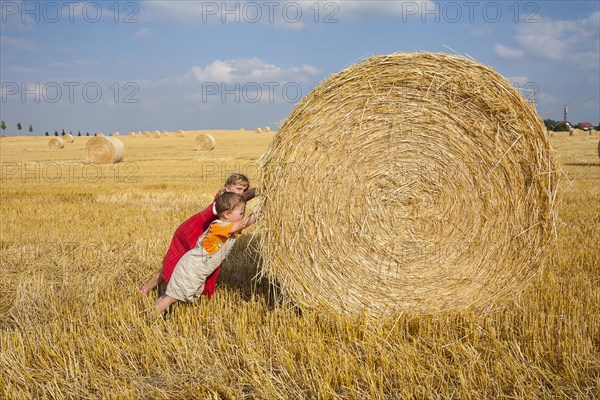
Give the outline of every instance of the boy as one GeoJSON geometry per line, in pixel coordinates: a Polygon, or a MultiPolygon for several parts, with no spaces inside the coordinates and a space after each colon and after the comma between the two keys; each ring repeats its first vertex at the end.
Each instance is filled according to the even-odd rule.
{"type": "Polygon", "coordinates": [[[215,207],[218,219],[212,223],[207,231],[199,238],[195,247],[184,254],[175,267],[168,283],[165,294],[159,298],[155,305],[157,314],[160,314],[177,301],[192,302],[199,298],[205,286],[206,278],[214,272],[230,252],[241,230],[253,224],[256,220],[256,216],[252,214],[245,216],[246,201],[241,195],[226,191],[215,200],[215,207]]]}

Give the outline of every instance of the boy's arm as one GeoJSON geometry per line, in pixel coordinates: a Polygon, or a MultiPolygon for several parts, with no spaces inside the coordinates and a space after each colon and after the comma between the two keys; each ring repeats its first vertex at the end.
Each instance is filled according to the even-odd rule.
{"type": "Polygon", "coordinates": [[[255,214],[253,213],[252,213],[247,216],[242,219],[242,220],[235,222],[229,232],[232,233],[237,232],[251,225],[255,222],[257,218],[255,214]]]}
{"type": "Polygon", "coordinates": [[[246,202],[252,199],[256,196],[256,188],[248,188],[241,196],[243,197],[246,202]]]}

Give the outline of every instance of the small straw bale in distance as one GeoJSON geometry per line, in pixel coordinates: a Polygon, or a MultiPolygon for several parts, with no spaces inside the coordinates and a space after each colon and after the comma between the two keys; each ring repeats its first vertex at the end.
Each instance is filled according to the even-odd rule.
{"type": "Polygon", "coordinates": [[[115,131],[112,136],[116,136],[116,137],[120,136],[120,132],[116,131],[115,131]]]}
{"type": "Polygon", "coordinates": [[[56,137],[49,140],[48,145],[49,148],[56,148],[60,149],[64,148],[65,141],[61,138],[56,137]]]}
{"type": "Polygon", "coordinates": [[[153,130],[151,133],[152,138],[160,138],[161,134],[160,135],[160,131],[156,130],[153,130]]]}
{"type": "Polygon", "coordinates": [[[61,138],[63,139],[65,143],[73,143],[74,141],[74,136],[71,134],[66,134],[61,138]]]}
{"type": "Polygon", "coordinates": [[[212,135],[206,134],[199,134],[195,139],[195,150],[198,151],[204,151],[213,150],[215,147],[216,142],[214,137],[212,135]]]}
{"type": "Polygon", "coordinates": [[[261,133],[262,131],[263,130],[259,127],[256,127],[255,130],[256,133],[261,133]]]}
{"type": "Polygon", "coordinates": [[[99,132],[95,134],[97,135],[95,136],[100,137],[105,137],[105,134],[103,132],[99,132]]]}
{"type": "Polygon", "coordinates": [[[168,132],[166,131],[161,131],[161,136],[167,137],[168,136],[168,132]]]}
{"type": "Polygon", "coordinates": [[[184,137],[185,135],[185,131],[181,130],[176,130],[175,133],[175,137],[184,137]]]}
{"type": "Polygon", "coordinates": [[[270,132],[271,130],[269,126],[268,126],[264,128],[265,133],[266,132],[270,132]]]}
{"type": "Polygon", "coordinates": [[[144,137],[151,137],[151,135],[149,131],[144,131],[143,134],[144,137]]]}
{"type": "Polygon", "coordinates": [[[135,137],[136,135],[136,133],[132,131],[133,132],[129,132],[128,135],[129,136],[135,137]]]}
{"type": "Polygon", "coordinates": [[[113,137],[94,137],[89,140],[85,148],[85,163],[117,163],[123,160],[125,153],[125,147],[123,143],[119,138],[113,137]]]}
{"type": "Polygon", "coordinates": [[[400,311],[427,314],[470,308],[481,311],[519,293],[540,269],[554,236],[556,215],[554,209],[558,167],[552,155],[544,126],[536,111],[508,81],[492,69],[464,57],[427,53],[399,53],[369,58],[326,79],[298,104],[282,125],[261,161],[258,189],[262,198],[260,227],[263,264],[260,271],[281,289],[282,298],[302,307],[354,315],[380,316],[400,311]]]}

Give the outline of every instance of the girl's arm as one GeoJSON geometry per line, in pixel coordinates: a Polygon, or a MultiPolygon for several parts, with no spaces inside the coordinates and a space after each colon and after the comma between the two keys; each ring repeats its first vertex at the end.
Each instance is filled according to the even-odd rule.
{"type": "Polygon", "coordinates": [[[243,197],[246,202],[252,199],[256,196],[256,188],[248,188],[241,196],[243,197]]]}
{"type": "Polygon", "coordinates": [[[239,231],[251,225],[255,222],[256,222],[257,216],[253,213],[252,213],[247,216],[242,219],[242,220],[235,222],[231,229],[230,228],[230,233],[238,232],[239,231]]]}

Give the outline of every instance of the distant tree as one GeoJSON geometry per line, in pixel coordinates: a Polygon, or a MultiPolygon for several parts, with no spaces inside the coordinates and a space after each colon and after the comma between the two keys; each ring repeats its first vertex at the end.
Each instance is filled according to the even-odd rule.
{"type": "Polygon", "coordinates": [[[564,123],[558,123],[554,125],[553,131],[558,132],[566,132],[570,131],[570,126],[566,123],[562,122],[564,123]]]}
{"type": "Polygon", "coordinates": [[[33,133],[33,128],[31,123],[29,126],[29,132],[32,133],[33,133]]]}
{"type": "Polygon", "coordinates": [[[78,130],[78,135],[76,136],[81,136],[81,132],[79,131],[78,130]]]}
{"type": "Polygon", "coordinates": [[[89,136],[89,132],[88,133],[87,131],[86,136],[89,136]]]}
{"type": "Polygon", "coordinates": [[[0,126],[3,131],[3,134],[7,126],[6,125],[5,121],[3,119],[0,126]]]}
{"type": "Polygon", "coordinates": [[[553,130],[557,123],[557,121],[550,119],[545,119],[544,122],[545,127],[549,130],[553,130]]]}
{"type": "Polygon", "coordinates": [[[599,121],[598,126],[594,127],[594,129],[600,131],[600,123],[599,121]]]}
{"type": "Polygon", "coordinates": [[[49,132],[47,130],[45,133],[45,136],[49,136],[49,132]]]}
{"type": "Polygon", "coordinates": [[[64,136],[66,135],[65,131],[63,128],[61,135],[64,136]]]}
{"type": "Polygon", "coordinates": [[[22,128],[22,127],[21,123],[20,122],[17,124],[17,128],[20,132],[22,128]]]}
{"type": "Polygon", "coordinates": [[[54,135],[57,136],[58,136],[58,133],[55,129],[54,135]]]}

